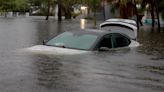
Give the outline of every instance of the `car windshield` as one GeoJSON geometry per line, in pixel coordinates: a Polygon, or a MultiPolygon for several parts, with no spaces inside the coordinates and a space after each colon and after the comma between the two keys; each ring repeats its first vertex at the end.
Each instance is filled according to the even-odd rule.
{"type": "Polygon", "coordinates": [[[64,32],[64,33],[59,35],[46,43],[46,45],[55,46],[57,47],[70,48],[78,49],[89,50],[93,45],[97,39],[98,38],[97,35],[91,34],[84,34],[86,33],[82,34],[70,32],[64,32]]]}

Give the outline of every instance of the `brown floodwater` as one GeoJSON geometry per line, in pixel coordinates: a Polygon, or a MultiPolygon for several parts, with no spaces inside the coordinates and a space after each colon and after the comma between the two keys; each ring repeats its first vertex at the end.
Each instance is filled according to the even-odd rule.
{"type": "MultiPolygon", "coordinates": [[[[162,28],[160,32],[156,31],[151,31],[151,28],[148,26],[144,26],[139,32],[138,41],[140,42],[141,46],[134,48],[127,48],[121,49],[111,50],[107,52],[95,52],[86,54],[74,55],[52,55],[42,53],[40,54],[18,53],[19,49],[27,48],[36,45],[41,44],[44,39],[49,39],[64,31],[77,30],[81,28],[92,28],[93,24],[92,21],[78,20],[65,20],[60,23],[53,19],[46,21],[41,17],[21,17],[19,18],[0,18],[0,92],[163,92],[164,88],[164,31],[162,28]]],[[[98,21],[99,24],[102,21],[98,21]]]]}

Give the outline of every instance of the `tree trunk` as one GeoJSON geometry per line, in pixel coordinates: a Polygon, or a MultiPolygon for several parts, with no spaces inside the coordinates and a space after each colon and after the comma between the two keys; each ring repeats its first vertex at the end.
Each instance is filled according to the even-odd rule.
{"type": "Polygon", "coordinates": [[[120,8],[120,14],[121,18],[128,19],[129,15],[128,17],[127,6],[123,5],[121,5],[120,8]]]}
{"type": "Polygon", "coordinates": [[[8,13],[6,9],[4,12],[4,17],[7,18],[7,15],[8,13]]]}
{"type": "Polygon", "coordinates": [[[97,10],[96,5],[96,1],[94,0],[94,10],[93,8],[94,16],[93,20],[94,24],[94,26],[95,28],[97,23],[96,18],[96,8],[97,10]]]}
{"type": "Polygon", "coordinates": [[[159,12],[157,7],[157,3],[153,0],[154,1],[154,5],[157,17],[158,23],[158,28],[160,32],[160,25],[159,12]]]}
{"type": "Polygon", "coordinates": [[[58,21],[62,21],[62,9],[61,0],[58,0],[58,21]]]}
{"type": "Polygon", "coordinates": [[[154,11],[154,7],[153,0],[149,1],[151,2],[151,12],[152,22],[152,26],[154,29],[155,23],[155,18],[154,11]]]}
{"type": "Polygon", "coordinates": [[[50,0],[48,0],[48,2],[47,13],[46,20],[50,19],[49,18],[50,12],[50,0]]]}
{"type": "Polygon", "coordinates": [[[4,17],[7,18],[7,12],[5,12],[4,17]]]}
{"type": "Polygon", "coordinates": [[[137,19],[137,27],[139,31],[139,20],[140,22],[139,18],[138,11],[137,9],[135,0],[134,1],[134,6],[135,12],[137,19]]]}
{"type": "Polygon", "coordinates": [[[87,16],[91,15],[90,14],[91,9],[90,9],[89,5],[90,6],[89,0],[87,0],[87,8],[88,6],[87,16]]]}
{"type": "Polygon", "coordinates": [[[104,22],[106,19],[105,8],[105,1],[103,1],[103,12],[104,22]]]}
{"type": "Polygon", "coordinates": [[[70,8],[66,7],[64,10],[65,14],[65,19],[71,19],[72,15],[71,17],[71,12],[70,8]]]}
{"type": "Polygon", "coordinates": [[[96,20],[96,10],[94,13],[94,26],[95,28],[97,23],[96,20]]]}

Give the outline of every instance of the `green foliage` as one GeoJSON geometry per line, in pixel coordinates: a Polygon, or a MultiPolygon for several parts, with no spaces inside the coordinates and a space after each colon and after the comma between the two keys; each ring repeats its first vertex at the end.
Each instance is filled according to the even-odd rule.
{"type": "Polygon", "coordinates": [[[27,0],[0,0],[0,11],[8,12],[9,11],[23,11],[28,9],[28,4],[27,0]]]}
{"type": "Polygon", "coordinates": [[[85,16],[87,17],[84,17],[84,19],[91,20],[93,20],[93,17],[89,16],[85,16]]]}
{"type": "Polygon", "coordinates": [[[14,0],[0,0],[0,11],[9,11],[13,9],[14,5],[14,0]]]}
{"type": "Polygon", "coordinates": [[[114,14],[115,13],[115,9],[116,9],[118,8],[114,5],[111,5],[111,9],[110,12],[114,14]]]}
{"type": "Polygon", "coordinates": [[[14,10],[17,11],[24,11],[28,9],[28,4],[27,0],[15,0],[15,4],[13,5],[15,5],[14,10]]]}
{"type": "Polygon", "coordinates": [[[43,0],[28,0],[29,3],[33,6],[41,6],[43,0]]]}
{"type": "Polygon", "coordinates": [[[101,0],[83,0],[82,3],[83,4],[88,6],[88,7],[94,11],[95,11],[96,8],[101,5],[101,0]]]}

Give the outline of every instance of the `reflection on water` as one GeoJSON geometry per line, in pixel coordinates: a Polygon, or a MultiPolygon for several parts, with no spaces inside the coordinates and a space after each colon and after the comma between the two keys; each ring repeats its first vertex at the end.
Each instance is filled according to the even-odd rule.
{"type": "Polygon", "coordinates": [[[81,29],[85,29],[86,27],[86,20],[85,19],[81,19],[81,24],[80,22],[81,26],[81,29]]]}
{"type": "MultiPolygon", "coordinates": [[[[107,52],[94,52],[85,54],[73,55],[64,55],[36,53],[35,54],[23,52],[23,53],[14,52],[15,50],[30,47],[36,45],[41,44],[43,39],[49,39],[54,36],[64,31],[73,30],[79,30],[80,26],[80,21],[76,20],[72,21],[71,20],[63,21],[59,23],[55,20],[45,21],[40,19],[34,18],[27,18],[19,19],[0,19],[0,62],[0,88],[2,92],[110,92],[163,92],[164,88],[164,44],[163,33],[153,32],[146,30],[141,30],[139,34],[139,42],[143,45],[136,48],[126,48],[114,49],[107,52]],[[10,27],[7,26],[10,25],[10,27]]],[[[86,26],[90,28],[91,23],[87,22],[86,26]]]]}
{"type": "Polygon", "coordinates": [[[47,88],[56,88],[65,86],[66,85],[61,85],[65,83],[63,79],[65,79],[65,76],[62,75],[62,70],[59,68],[63,65],[59,62],[60,60],[56,58],[51,58],[53,59],[48,58],[48,56],[38,56],[40,55],[36,56],[36,57],[40,57],[35,61],[39,61],[37,62],[35,62],[34,65],[36,65],[37,73],[38,76],[37,81],[38,79],[37,83],[38,85],[43,86],[47,88]]]}
{"type": "Polygon", "coordinates": [[[142,29],[141,32],[139,34],[139,40],[141,44],[142,42],[142,46],[139,48],[139,52],[142,53],[149,55],[155,56],[151,58],[153,59],[154,60],[164,59],[164,38],[163,40],[164,36],[164,35],[163,31],[162,33],[158,32],[150,32],[152,31],[148,32],[144,32],[142,29]]]}
{"type": "MultiPolygon", "coordinates": [[[[159,66],[141,66],[143,65],[139,66],[139,68],[146,70],[149,70],[147,71],[152,72],[160,75],[164,75],[164,66],[163,65],[159,66]]],[[[164,81],[163,80],[163,82],[164,82],[164,81]]]]}

